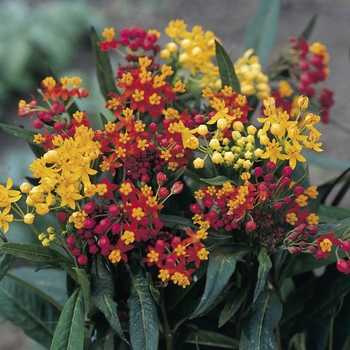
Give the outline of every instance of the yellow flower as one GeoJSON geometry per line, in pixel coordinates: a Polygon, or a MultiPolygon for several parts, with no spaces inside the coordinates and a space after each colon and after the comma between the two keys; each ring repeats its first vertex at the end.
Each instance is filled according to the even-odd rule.
{"type": "Polygon", "coordinates": [[[293,145],[295,144],[291,145],[287,140],[285,143],[285,149],[287,153],[288,154],[284,155],[284,159],[289,160],[289,164],[293,170],[294,169],[295,169],[297,162],[297,161],[302,162],[306,162],[306,158],[299,153],[302,151],[302,147],[301,146],[293,145]]]}
{"type": "Polygon", "coordinates": [[[202,159],[198,157],[199,158],[196,158],[193,162],[194,168],[197,169],[202,169],[204,166],[205,161],[202,159]]]}
{"type": "Polygon", "coordinates": [[[5,188],[3,185],[0,185],[0,207],[2,208],[6,208],[10,209],[11,205],[11,203],[14,203],[18,201],[21,197],[22,196],[20,191],[15,190],[11,190],[12,184],[13,186],[12,179],[8,178],[5,188]]]}
{"type": "Polygon", "coordinates": [[[6,233],[9,229],[9,223],[13,221],[13,217],[14,218],[12,214],[8,214],[11,208],[10,206],[7,207],[3,209],[5,210],[1,211],[0,212],[0,228],[4,227],[4,233],[6,233]]]}
{"type": "Polygon", "coordinates": [[[261,158],[266,159],[270,158],[268,159],[274,163],[277,163],[277,159],[284,160],[286,156],[281,153],[282,149],[282,147],[274,138],[271,143],[270,141],[269,141],[266,147],[266,148],[265,152],[261,155],[261,158]]]}

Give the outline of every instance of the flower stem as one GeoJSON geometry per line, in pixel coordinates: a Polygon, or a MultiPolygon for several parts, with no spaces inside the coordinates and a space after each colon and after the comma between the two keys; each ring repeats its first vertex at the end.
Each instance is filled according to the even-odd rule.
{"type": "Polygon", "coordinates": [[[173,349],[172,342],[173,338],[172,337],[172,333],[169,324],[166,312],[164,301],[163,297],[161,297],[161,300],[159,305],[164,323],[164,332],[166,340],[166,350],[171,350],[173,349]]]}

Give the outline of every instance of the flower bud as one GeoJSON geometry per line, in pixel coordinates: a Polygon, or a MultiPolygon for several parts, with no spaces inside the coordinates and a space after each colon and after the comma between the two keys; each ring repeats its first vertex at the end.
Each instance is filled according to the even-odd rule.
{"type": "Polygon", "coordinates": [[[22,193],[29,193],[32,187],[29,183],[25,182],[20,185],[20,189],[22,193]]]}
{"type": "Polygon", "coordinates": [[[171,193],[176,194],[181,193],[183,189],[184,186],[182,182],[180,181],[178,181],[174,183],[171,189],[171,193]]]}
{"type": "Polygon", "coordinates": [[[166,174],[165,174],[161,172],[158,172],[156,176],[157,184],[160,185],[164,184],[167,180],[166,174]]]}
{"type": "Polygon", "coordinates": [[[193,164],[195,169],[202,169],[204,167],[204,163],[205,163],[204,159],[197,157],[199,158],[196,158],[193,162],[193,164]]]}
{"type": "Polygon", "coordinates": [[[205,125],[200,125],[199,127],[198,125],[197,131],[199,135],[203,136],[207,135],[208,131],[208,127],[205,125]]]}
{"type": "Polygon", "coordinates": [[[304,110],[309,107],[308,106],[309,100],[307,96],[300,96],[298,99],[297,104],[300,109],[300,110],[304,110]]]}
{"type": "Polygon", "coordinates": [[[223,159],[222,155],[218,152],[214,152],[212,156],[212,162],[215,164],[219,164],[221,163],[223,159]]]}
{"type": "Polygon", "coordinates": [[[169,190],[165,187],[160,187],[158,193],[158,197],[161,199],[165,199],[169,194],[169,190]]]}
{"type": "Polygon", "coordinates": [[[35,215],[31,213],[26,213],[28,214],[25,214],[23,219],[24,223],[29,225],[33,224],[35,217],[35,215]]]}
{"type": "Polygon", "coordinates": [[[220,143],[218,139],[211,139],[209,143],[209,147],[214,150],[216,150],[220,148],[220,146],[221,148],[220,143]]]}
{"type": "Polygon", "coordinates": [[[222,118],[218,120],[217,123],[217,127],[219,130],[223,130],[227,128],[228,123],[227,123],[226,119],[222,118]]]}
{"type": "Polygon", "coordinates": [[[233,123],[233,130],[240,132],[244,130],[244,126],[242,122],[237,121],[233,123]]]}
{"type": "Polygon", "coordinates": [[[250,232],[255,230],[257,226],[255,222],[252,220],[249,221],[248,220],[245,226],[246,231],[250,232]]]}

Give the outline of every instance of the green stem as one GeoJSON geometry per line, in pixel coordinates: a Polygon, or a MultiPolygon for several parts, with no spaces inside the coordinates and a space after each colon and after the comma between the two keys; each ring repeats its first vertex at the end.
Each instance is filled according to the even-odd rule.
{"type": "Polygon", "coordinates": [[[160,306],[159,304],[164,324],[164,331],[166,342],[166,349],[168,350],[172,350],[173,348],[172,343],[173,339],[171,330],[169,324],[166,312],[164,301],[163,297],[161,297],[160,306]]]}
{"type": "Polygon", "coordinates": [[[329,343],[328,350],[332,350],[333,348],[333,343],[334,327],[334,323],[335,315],[334,317],[335,312],[334,308],[331,312],[330,317],[329,335],[329,343]]]}

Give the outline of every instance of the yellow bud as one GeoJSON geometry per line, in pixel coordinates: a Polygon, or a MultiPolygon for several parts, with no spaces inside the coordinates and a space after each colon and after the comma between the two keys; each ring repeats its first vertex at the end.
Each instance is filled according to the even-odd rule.
{"type": "Polygon", "coordinates": [[[268,137],[266,136],[268,135],[262,135],[260,138],[260,144],[265,145],[267,145],[269,142],[270,141],[268,137]]]}
{"type": "Polygon", "coordinates": [[[223,129],[227,128],[228,123],[227,123],[226,119],[222,118],[218,120],[217,123],[217,128],[220,130],[225,130],[223,129]]]}
{"type": "Polygon", "coordinates": [[[208,127],[205,125],[200,125],[197,129],[198,134],[202,136],[203,136],[207,135],[208,131],[208,127]]]}
{"type": "Polygon", "coordinates": [[[244,126],[242,122],[239,122],[237,121],[233,123],[233,130],[240,132],[242,132],[244,130],[244,126]]]}
{"type": "Polygon", "coordinates": [[[229,163],[233,161],[235,157],[233,153],[234,152],[228,151],[230,152],[225,152],[224,156],[224,160],[227,162],[229,162],[229,163]]]}
{"type": "Polygon", "coordinates": [[[253,151],[255,148],[253,144],[249,142],[247,143],[246,143],[245,147],[246,151],[253,151]]]}
{"type": "Polygon", "coordinates": [[[51,242],[48,238],[46,238],[42,240],[42,245],[45,247],[49,247],[51,242]]]}
{"type": "Polygon", "coordinates": [[[256,150],[255,148],[254,154],[256,158],[260,158],[264,152],[262,149],[258,148],[256,150]]]}
{"type": "Polygon", "coordinates": [[[35,215],[31,213],[26,213],[28,214],[25,214],[23,219],[24,223],[29,225],[33,224],[35,217],[35,215]]]}
{"type": "Polygon", "coordinates": [[[29,193],[31,189],[31,185],[29,183],[25,182],[20,185],[20,189],[22,193],[29,193]]]}
{"type": "Polygon", "coordinates": [[[297,104],[300,109],[300,110],[304,110],[309,107],[308,106],[309,100],[307,96],[300,96],[298,99],[297,104]]]}
{"type": "Polygon", "coordinates": [[[245,160],[241,158],[239,158],[236,163],[237,164],[241,167],[243,164],[245,160]]]}
{"type": "Polygon", "coordinates": [[[204,167],[204,165],[205,161],[202,159],[198,157],[199,158],[196,158],[193,162],[193,164],[195,169],[200,169],[204,167]]]}
{"type": "Polygon", "coordinates": [[[165,47],[168,51],[172,53],[177,51],[178,47],[176,43],[174,42],[169,42],[165,47]]]}
{"type": "Polygon", "coordinates": [[[246,137],[246,141],[252,144],[256,143],[255,142],[255,139],[253,135],[249,135],[246,137]]]}
{"type": "Polygon", "coordinates": [[[195,47],[191,50],[191,54],[194,56],[196,56],[200,54],[201,54],[202,50],[200,47],[197,46],[195,47]]]}
{"type": "Polygon", "coordinates": [[[183,39],[181,42],[181,46],[184,50],[185,49],[190,47],[192,43],[191,40],[187,39],[183,39]]]}
{"type": "Polygon", "coordinates": [[[46,234],[45,233],[41,233],[40,235],[39,233],[38,239],[42,241],[43,240],[46,238],[46,234]]]}
{"type": "Polygon", "coordinates": [[[167,59],[170,57],[170,53],[169,50],[165,49],[164,49],[160,51],[160,56],[161,58],[166,60],[167,59]]]}
{"type": "Polygon", "coordinates": [[[247,133],[250,135],[255,135],[256,131],[257,133],[257,128],[253,125],[249,125],[247,128],[247,133]]]}
{"type": "Polygon", "coordinates": [[[251,178],[251,174],[248,172],[243,172],[240,177],[241,177],[242,180],[245,181],[249,180],[251,178]]]}
{"type": "Polygon", "coordinates": [[[218,152],[214,152],[212,155],[212,160],[214,164],[219,164],[221,163],[223,159],[221,154],[218,152]]]}
{"type": "Polygon", "coordinates": [[[253,163],[249,160],[245,160],[243,163],[243,168],[246,169],[250,169],[252,167],[253,163]]]}
{"type": "Polygon", "coordinates": [[[54,234],[50,234],[49,236],[49,240],[52,241],[54,241],[56,239],[56,235],[54,234]]]}
{"type": "Polygon", "coordinates": [[[224,146],[228,146],[230,144],[230,140],[228,138],[224,138],[222,141],[222,143],[224,146]]]}
{"type": "Polygon", "coordinates": [[[245,152],[244,156],[245,156],[246,159],[252,159],[253,153],[249,151],[245,152]]]}
{"type": "Polygon", "coordinates": [[[278,123],[273,123],[270,128],[270,132],[274,135],[278,135],[281,131],[282,130],[280,124],[278,123]]]}
{"type": "Polygon", "coordinates": [[[209,143],[209,147],[214,150],[216,150],[220,148],[220,146],[221,148],[220,143],[218,139],[211,139],[209,143]]]}
{"type": "Polygon", "coordinates": [[[53,227],[48,227],[47,229],[47,233],[51,234],[55,233],[55,228],[53,227]]]}
{"type": "Polygon", "coordinates": [[[240,132],[235,130],[235,131],[232,132],[232,137],[235,141],[239,140],[242,136],[240,132]]]}
{"type": "Polygon", "coordinates": [[[258,133],[257,134],[257,135],[260,140],[261,136],[266,135],[266,131],[262,130],[264,129],[259,129],[258,133]]]}
{"type": "Polygon", "coordinates": [[[243,147],[244,147],[246,143],[246,139],[245,137],[241,137],[241,138],[237,140],[237,145],[243,147]]]}

